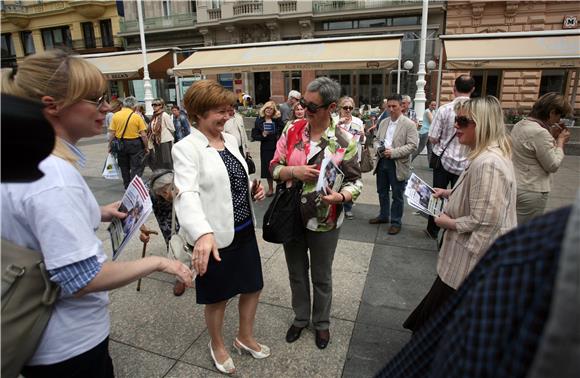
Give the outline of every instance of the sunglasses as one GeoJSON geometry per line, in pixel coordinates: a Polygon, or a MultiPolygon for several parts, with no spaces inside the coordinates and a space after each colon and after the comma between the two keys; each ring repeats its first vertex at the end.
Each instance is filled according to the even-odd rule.
{"type": "Polygon", "coordinates": [[[302,99],[299,102],[300,106],[301,106],[306,110],[311,113],[316,113],[319,109],[328,107],[331,104],[325,104],[319,105],[312,103],[308,103],[302,99]]]}
{"type": "Polygon", "coordinates": [[[459,127],[460,128],[465,128],[469,126],[470,124],[474,124],[475,126],[475,121],[465,116],[456,116],[455,118],[455,122],[459,127]]]}
{"type": "Polygon", "coordinates": [[[158,103],[153,103],[152,106],[162,106],[162,104],[158,103]]]}
{"type": "Polygon", "coordinates": [[[351,111],[355,108],[348,106],[343,106],[342,109],[346,111],[351,111]]]}
{"type": "Polygon", "coordinates": [[[83,99],[82,101],[93,104],[100,110],[104,105],[106,103],[108,103],[108,96],[105,94],[104,94],[99,97],[94,99],[83,99]]]}

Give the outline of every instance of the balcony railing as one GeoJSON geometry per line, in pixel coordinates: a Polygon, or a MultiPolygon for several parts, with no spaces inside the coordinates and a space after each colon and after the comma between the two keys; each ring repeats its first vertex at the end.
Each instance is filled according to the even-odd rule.
{"type": "MultiPolygon", "coordinates": [[[[328,1],[321,0],[323,1],[313,1],[313,13],[320,13],[335,12],[349,10],[360,10],[380,8],[386,8],[406,6],[422,7],[422,0],[344,0],[342,1],[338,0],[328,1]]],[[[438,3],[446,3],[442,0],[430,0],[429,4],[438,3]]]]}
{"type": "Polygon", "coordinates": [[[279,11],[281,13],[285,13],[296,12],[297,8],[297,1],[295,0],[293,1],[278,1],[279,11]]]}
{"type": "MultiPolygon", "coordinates": [[[[169,16],[149,18],[144,19],[144,27],[145,31],[159,30],[164,29],[170,29],[184,27],[193,27],[197,20],[197,13],[186,13],[182,14],[169,16]]],[[[120,25],[120,29],[122,33],[131,32],[139,32],[139,27],[138,20],[121,20],[120,25]]]]}
{"type": "Polygon", "coordinates": [[[216,20],[220,20],[221,18],[221,9],[217,8],[219,9],[207,9],[209,20],[213,21],[216,20]]]}
{"type": "Polygon", "coordinates": [[[29,14],[33,14],[64,10],[69,7],[68,1],[51,1],[49,2],[36,3],[20,4],[5,4],[3,8],[3,12],[8,13],[29,14]]]}
{"type": "Polygon", "coordinates": [[[233,9],[234,16],[247,15],[261,15],[263,12],[263,5],[262,1],[241,1],[234,4],[233,9]]]}

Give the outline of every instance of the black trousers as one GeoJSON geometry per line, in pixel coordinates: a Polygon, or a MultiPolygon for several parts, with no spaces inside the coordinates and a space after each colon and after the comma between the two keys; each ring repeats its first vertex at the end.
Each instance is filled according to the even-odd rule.
{"type": "Polygon", "coordinates": [[[414,333],[418,331],[429,319],[447,300],[456,290],[446,284],[445,284],[438,275],[430,290],[420,303],[405,321],[403,327],[410,330],[414,333]]]}
{"type": "Polygon", "coordinates": [[[124,149],[116,155],[121,172],[125,189],[126,189],[134,176],[142,176],[144,170],[145,158],[144,146],[141,138],[134,139],[123,139],[124,149]]]}
{"type": "MultiPolygon", "coordinates": [[[[453,187],[460,176],[455,174],[448,172],[440,163],[438,168],[433,169],[433,188],[447,188],[449,184],[453,187]]],[[[435,223],[434,219],[431,215],[428,219],[427,231],[432,235],[437,235],[439,231],[439,227],[435,223]]]]}
{"type": "Polygon", "coordinates": [[[86,352],[67,360],[51,365],[25,366],[21,373],[26,378],[44,378],[48,377],[71,378],[114,378],[114,369],[108,348],[109,342],[109,336],[105,340],[92,349],[86,352]]]}

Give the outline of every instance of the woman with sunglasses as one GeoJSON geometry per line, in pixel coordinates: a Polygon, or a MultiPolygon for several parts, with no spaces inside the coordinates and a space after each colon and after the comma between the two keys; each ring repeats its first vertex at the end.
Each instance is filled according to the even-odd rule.
{"type": "Polygon", "coordinates": [[[311,321],[315,330],[315,342],[318,348],[325,349],[330,339],[330,316],[332,297],[332,265],[340,230],[344,217],[342,209],[345,203],[354,201],[359,195],[362,189],[360,167],[357,161],[357,145],[351,136],[337,125],[331,115],[336,109],[340,93],[340,85],[327,77],[319,77],[310,83],[304,96],[300,101],[301,106],[307,110],[307,119],[295,122],[284,131],[277,144],[276,152],[270,166],[274,179],[288,186],[297,185],[303,186],[299,207],[305,232],[298,239],[283,244],[289,274],[289,278],[292,295],[292,305],[295,315],[293,322],[286,334],[286,341],[291,344],[300,337],[302,331],[311,321]],[[324,195],[315,189],[322,160],[330,156],[344,174],[344,178],[340,189],[336,192],[330,189],[324,195]],[[310,288],[310,277],[312,278],[313,298],[311,303],[310,288]]]}
{"type": "Polygon", "coordinates": [[[435,220],[436,224],[444,230],[441,247],[438,255],[437,270],[438,276],[427,295],[404,323],[404,327],[416,332],[428,319],[462,283],[496,238],[517,226],[516,213],[516,183],[514,169],[511,160],[511,142],[505,130],[503,114],[499,100],[491,95],[481,98],[474,98],[463,102],[458,102],[455,108],[456,115],[455,128],[459,143],[469,147],[468,164],[452,189],[435,188],[435,196],[449,199],[443,211],[435,220]]]}
{"type": "Polygon", "coordinates": [[[261,176],[261,178],[267,179],[268,185],[267,197],[273,196],[273,179],[269,169],[269,164],[273,157],[276,147],[276,143],[284,127],[281,117],[281,113],[278,109],[275,101],[267,101],[262,107],[259,112],[259,116],[255,121],[255,126],[252,130],[251,136],[253,141],[260,141],[261,176]]]}
{"type": "Polygon", "coordinates": [[[16,96],[40,101],[45,105],[44,115],[53,127],[57,137],[53,153],[38,166],[45,175],[33,183],[1,184],[2,206],[2,238],[20,246],[41,252],[50,280],[60,286],[60,293],[36,351],[21,373],[25,377],[114,377],[114,370],[108,348],[110,324],[108,291],[128,284],[155,271],[163,271],[174,275],[191,286],[192,273],[184,264],[157,256],[149,256],[136,261],[108,262],[101,240],[95,233],[101,222],[109,222],[114,217],[125,217],[118,211],[119,201],[101,208],[77,168],[85,165],[84,154],[75,146],[80,139],[101,134],[105,116],[110,108],[103,94],[108,85],[99,69],[81,58],[71,57],[58,49],[28,56],[19,64],[17,73],[2,72],[2,92],[16,96]]]}
{"type": "Polygon", "coordinates": [[[171,116],[165,112],[164,106],[165,104],[162,99],[156,99],[152,102],[153,110],[153,115],[150,122],[150,126],[148,130],[149,150],[154,152],[153,156],[155,160],[154,167],[156,169],[172,169],[173,167],[171,152],[174,140],[175,128],[171,116]]]}
{"type": "MultiPolygon", "coordinates": [[[[354,109],[354,100],[350,97],[346,96],[339,99],[339,119],[338,126],[350,133],[357,144],[357,157],[359,164],[361,159],[362,149],[365,142],[365,131],[364,122],[359,118],[351,114],[354,109]]],[[[350,220],[354,218],[352,211],[353,204],[350,202],[344,204],[344,210],[346,218],[350,220]]]]}

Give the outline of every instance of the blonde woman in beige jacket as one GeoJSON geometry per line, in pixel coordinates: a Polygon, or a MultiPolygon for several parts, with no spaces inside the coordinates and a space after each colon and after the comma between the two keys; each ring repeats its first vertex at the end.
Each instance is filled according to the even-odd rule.
{"type": "Polygon", "coordinates": [[[437,262],[437,278],[428,294],[404,323],[404,327],[416,332],[448,297],[456,291],[496,238],[516,226],[516,183],[514,170],[511,160],[511,146],[503,121],[503,113],[499,102],[493,95],[469,100],[456,106],[456,117],[455,126],[457,138],[460,143],[469,147],[468,165],[452,189],[435,188],[437,197],[448,198],[448,202],[442,214],[435,219],[436,224],[445,230],[437,262]]]}

